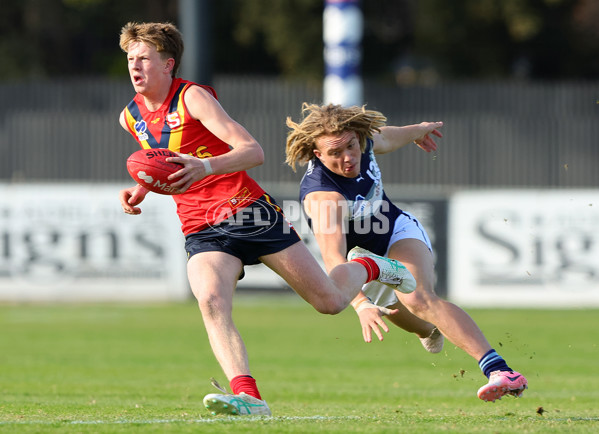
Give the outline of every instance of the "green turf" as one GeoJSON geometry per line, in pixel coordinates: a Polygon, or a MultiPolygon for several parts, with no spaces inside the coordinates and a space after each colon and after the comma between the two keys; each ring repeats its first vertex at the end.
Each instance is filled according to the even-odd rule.
{"type": "Polygon", "coordinates": [[[468,310],[496,348],[513,368],[527,374],[530,388],[522,399],[507,397],[493,404],[478,400],[475,393],[485,380],[474,361],[448,343],[441,355],[426,354],[416,338],[394,327],[383,342],[363,343],[356,316],[351,310],[336,316],[322,316],[294,296],[265,297],[240,295],[236,297],[235,317],[249,350],[253,373],[274,414],[272,418],[213,417],[201,405],[202,396],[214,391],[209,383],[210,376],[226,382],[209,348],[199,312],[194,303],[159,305],[0,306],[0,432],[121,433],[128,432],[254,432],[258,433],[313,432],[406,432],[413,433],[458,432],[531,433],[599,431],[599,310],[468,310]]]}

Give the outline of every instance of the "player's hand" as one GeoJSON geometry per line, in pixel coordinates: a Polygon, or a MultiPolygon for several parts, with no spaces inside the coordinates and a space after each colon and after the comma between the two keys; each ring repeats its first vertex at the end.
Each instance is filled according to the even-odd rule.
{"type": "Polygon", "coordinates": [[[136,215],[141,214],[141,209],[136,206],[142,202],[149,191],[149,190],[138,184],[136,186],[121,190],[119,193],[119,197],[120,201],[123,211],[127,214],[136,215]]]}
{"type": "Polygon", "coordinates": [[[423,122],[419,125],[424,133],[419,137],[414,140],[417,146],[427,152],[437,151],[437,144],[431,136],[431,134],[440,138],[444,136],[442,134],[438,129],[443,126],[443,122],[423,122]]]}
{"type": "Polygon", "coordinates": [[[168,180],[177,180],[171,183],[171,186],[177,189],[178,193],[183,193],[194,183],[202,179],[207,175],[205,167],[201,160],[198,158],[187,154],[177,153],[178,157],[170,157],[165,160],[168,162],[183,164],[183,168],[169,175],[168,180]]]}
{"type": "Polygon", "coordinates": [[[383,319],[383,316],[388,315],[392,315],[398,313],[397,309],[392,310],[384,307],[378,306],[367,300],[358,305],[355,309],[361,324],[364,341],[368,343],[372,341],[372,333],[373,331],[381,342],[383,339],[381,329],[386,332],[390,332],[386,323],[383,319]]]}

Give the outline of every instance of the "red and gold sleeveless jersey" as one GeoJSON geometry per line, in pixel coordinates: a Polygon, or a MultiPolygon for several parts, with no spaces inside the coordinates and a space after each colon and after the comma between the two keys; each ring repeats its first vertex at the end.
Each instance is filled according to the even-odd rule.
{"type": "MultiPolygon", "coordinates": [[[[148,110],[141,95],[137,94],[124,110],[126,123],[129,131],[143,148],[167,148],[172,151],[188,154],[200,158],[215,156],[229,152],[231,147],[211,133],[200,121],[191,117],[184,103],[184,94],[190,87],[197,84],[176,77],[173,82],[166,100],[158,110],[153,112],[148,110]]],[[[244,170],[234,173],[219,175],[210,175],[195,183],[184,193],[172,196],[176,203],[178,215],[182,225],[182,230],[185,235],[196,232],[225,220],[242,208],[252,203],[265,192],[244,170]]],[[[216,92],[210,86],[198,85],[210,93],[217,99],[216,92]]]]}

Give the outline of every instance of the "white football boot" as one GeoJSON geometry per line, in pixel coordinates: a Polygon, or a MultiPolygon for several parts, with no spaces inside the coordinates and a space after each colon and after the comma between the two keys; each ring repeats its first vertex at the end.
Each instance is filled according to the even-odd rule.
{"type": "Polygon", "coordinates": [[[204,406],[214,415],[220,414],[235,415],[248,415],[271,416],[272,414],[270,409],[266,402],[243,392],[239,394],[230,394],[224,388],[220,386],[216,380],[212,379],[212,384],[223,393],[215,393],[206,395],[203,400],[204,406]]]}
{"type": "Polygon", "coordinates": [[[380,256],[360,247],[355,247],[348,252],[347,258],[349,262],[353,259],[366,257],[372,259],[376,263],[379,268],[380,272],[379,276],[376,280],[386,285],[403,293],[408,294],[412,292],[416,289],[416,281],[408,269],[400,262],[393,259],[380,256]]]}

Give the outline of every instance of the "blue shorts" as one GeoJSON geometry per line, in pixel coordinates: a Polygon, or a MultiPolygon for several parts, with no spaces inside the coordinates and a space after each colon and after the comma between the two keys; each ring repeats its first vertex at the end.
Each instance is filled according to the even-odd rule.
{"type": "Polygon", "coordinates": [[[270,196],[264,195],[249,206],[242,209],[219,224],[207,228],[199,232],[187,235],[185,245],[188,258],[198,253],[213,251],[221,251],[232,255],[240,259],[244,265],[254,265],[260,263],[259,257],[279,252],[301,240],[292,225],[285,217],[281,209],[270,196]]]}

